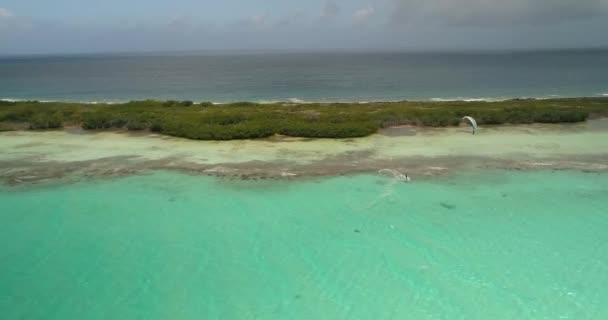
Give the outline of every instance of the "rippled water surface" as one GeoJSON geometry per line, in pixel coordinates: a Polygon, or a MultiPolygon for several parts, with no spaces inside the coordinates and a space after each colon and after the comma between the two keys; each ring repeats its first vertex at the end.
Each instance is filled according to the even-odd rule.
{"type": "Polygon", "coordinates": [[[126,101],[136,99],[186,99],[218,102],[245,101],[364,101],[450,99],[499,99],[528,97],[608,96],[608,50],[577,50],[573,51],[455,53],[372,53],[358,52],[236,54],[138,55],[107,55],[0,57],[0,98],[84,101],[126,101]]]}
{"type": "Polygon", "coordinates": [[[118,179],[95,179],[85,182],[39,186],[0,187],[0,311],[4,319],[418,319],[606,319],[608,313],[608,174],[567,171],[477,171],[451,177],[405,183],[372,174],[292,181],[241,181],[163,172],[118,179]]]}

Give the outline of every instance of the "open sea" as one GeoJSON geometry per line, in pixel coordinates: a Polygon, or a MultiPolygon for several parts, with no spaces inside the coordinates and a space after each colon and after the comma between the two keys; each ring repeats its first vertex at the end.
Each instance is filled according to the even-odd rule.
{"type": "Polygon", "coordinates": [[[0,57],[0,98],[94,102],[116,102],[143,99],[171,99],[219,102],[250,101],[255,102],[292,101],[378,101],[448,99],[501,99],[531,97],[540,98],[584,96],[608,96],[608,50],[572,50],[566,51],[459,53],[350,53],[346,52],[322,53],[198,53],[183,54],[96,55],[0,57]]]}

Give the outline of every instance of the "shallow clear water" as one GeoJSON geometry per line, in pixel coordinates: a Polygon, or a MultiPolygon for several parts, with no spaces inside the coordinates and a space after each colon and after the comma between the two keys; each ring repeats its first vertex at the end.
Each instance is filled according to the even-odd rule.
{"type": "Polygon", "coordinates": [[[486,98],[495,99],[535,97],[608,96],[608,51],[601,50],[474,53],[297,53],[205,55],[201,54],[165,56],[159,55],[106,55],[7,57],[0,58],[0,98],[50,100],[91,101],[123,101],[152,98],[222,102],[237,101],[285,101],[291,99],[310,101],[365,101],[486,98]]]}
{"type": "Polygon", "coordinates": [[[403,135],[378,134],[356,139],[311,139],[291,138],[223,141],[197,141],[154,134],[141,134],[131,135],[124,132],[101,132],[89,133],[65,131],[30,131],[0,132],[0,161],[9,161],[15,166],[21,166],[29,162],[35,162],[50,168],[59,163],[73,163],[74,167],[80,162],[98,160],[114,157],[120,158],[118,166],[126,164],[125,158],[135,161],[171,159],[176,157],[180,160],[200,164],[218,165],[234,163],[275,162],[296,162],[300,164],[325,163],[334,158],[365,151],[352,160],[359,162],[365,160],[380,162],[387,159],[402,159],[405,166],[410,158],[426,157],[429,165],[433,164],[432,158],[441,157],[459,158],[464,156],[526,161],[547,159],[558,160],[580,161],[585,157],[595,156],[604,166],[608,164],[600,159],[608,150],[608,117],[576,124],[550,125],[543,124],[481,127],[476,135],[472,136],[468,127],[439,128],[407,128],[416,134],[412,136],[403,135]]]}
{"type": "Polygon", "coordinates": [[[93,180],[70,185],[0,187],[0,311],[5,319],[416,319],[603,319],[608,318],[608,174],[602,173],[538,171],[530,172],[476,171],[453,177],[405,184],[385,177],[365,175],[296,181],[241,181],[191,176],[165,172],[113,180],[93,180]]]}

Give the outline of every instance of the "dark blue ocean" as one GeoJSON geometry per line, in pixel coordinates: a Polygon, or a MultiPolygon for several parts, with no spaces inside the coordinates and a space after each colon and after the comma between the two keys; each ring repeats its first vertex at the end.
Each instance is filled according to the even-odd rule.
{"type": "Polygon", "coordinates": [[[372,53],[368,52],[284,53],[221,53],[90,55],[0,57],[0,99],[21,99],[114,102],[141,99],[183,99],[218,102],[245,101],[267,102],[276,101],[373,101],[455,99],[500,99],[530,97],[608,96],[608,50],[572,50],[566,51],[459,53],[372,53]]]}

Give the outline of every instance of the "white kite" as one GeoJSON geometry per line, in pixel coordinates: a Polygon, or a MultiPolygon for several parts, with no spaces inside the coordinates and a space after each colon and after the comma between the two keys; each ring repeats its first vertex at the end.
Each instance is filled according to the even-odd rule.
{"type": "Polygon", "coordinates": [[[476,132],[478,128],[478,127],[477,123],[475,119],[469,116],[466,116],[461,119],[467,121],[471,126],[473,130],[472,134],[474,135],[476,132]]]}

